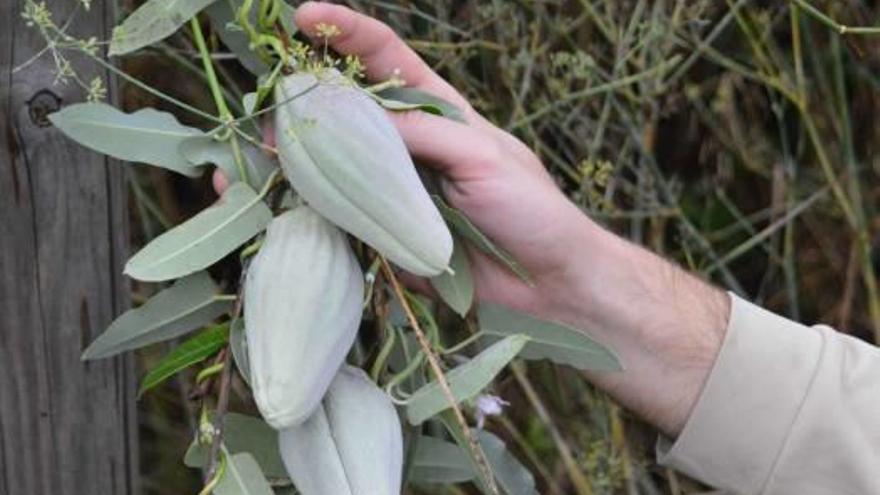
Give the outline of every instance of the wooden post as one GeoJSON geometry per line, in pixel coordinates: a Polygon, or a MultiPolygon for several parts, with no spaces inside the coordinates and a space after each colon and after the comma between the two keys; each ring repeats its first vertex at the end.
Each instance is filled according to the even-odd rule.
{"type": "MultiPolygon", "coordinates": [[[[49,125],[46,115],[62,106],[84,100],[83,91],[74,84],[54,84],[56,68],[51,52],[16,70],[47,45],[36,30],[26,26],[21,17],[24,0],[0,2],[0,238],[0,495],[124,495],[136,493],[138,468],[133,371],[130,357],[83,363],[79,354],[128,304],[128,285],[121,275],[127,244],[127,197],[122,166],[75,144],[49,125]]],[[[94,0],[88,13],[80,6],[68,29],[74,36],[107,39],[115,17],[113,0],[94,0]]],[[[64,25],[79,2],[72,0],[46,0],[57,24],[64,25]]],[[[108,74],[93,63],[71,54],[74,69],[88,82],[97,75],[108,81],[108,74]]],[[[111,102],[116,88],[109,83],[111,102]]]]}

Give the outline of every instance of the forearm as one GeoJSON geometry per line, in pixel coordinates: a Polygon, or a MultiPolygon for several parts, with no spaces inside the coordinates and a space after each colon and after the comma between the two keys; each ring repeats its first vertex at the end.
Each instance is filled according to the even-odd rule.
{"type": "Polygon", "coordinates": [[[592,373],[592,380],[625,406],[639,414],[672,437],[680,432],[698,397],[721,346],[730,310],[730,300],[726,294],[657,256],[602,229],[582,215],[571,231],[569,265],[557,281],[558,287],[552,291],[551,311],[566,322],[589,332],[591,336],[615,349],[626,368],[622,373],[592,373]]]}

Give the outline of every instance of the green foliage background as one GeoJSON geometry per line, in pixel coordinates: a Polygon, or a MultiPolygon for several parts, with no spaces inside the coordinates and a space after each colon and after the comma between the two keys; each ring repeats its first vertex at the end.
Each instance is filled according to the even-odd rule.
{"type": "MultiPolygon", "coordinates": [[[[347,4],[385,20],[492,121],[515,134],[535,150],[573,201],[606,226],[781,314],[809,323],[824,322],[872,342],[880,332],[880,318],[872,257],[878,214],[877,110],[880,61],[878,41],[870,35],[839,34],[830,19],[854,27],[878,22],[878,7],[871,2],[817,0],[814,4],[828,19],[792,6],[797,2],[665,0],[427,0],[351,1],[347,4]]],[[[505,375],[497,390],[513,404],[504,416],[487,423],[535,473],[541,494],[695,493],[699,486],[653,463],[654,433],[590,388],[582,374],[545,363],[530,364],[526,373],[505,375]]],[[[199,475],[179,463],[197,422],[184,376],[141,398],[142,462],[148,494],[197,492],[199,475]]],[[[196,183],[145,167],[133,175],[134,244],[141,244],[213,201],[209,180],[196,183]]],[[[202,79],[188,68],[189,41],[178,35],[162,50],[125,60],[124,69],[162,90],[208,109],[213,107],[202,79]]],[[[124,104],[131,109],[162,103],[124,84],[124,104]]],[[[241,68],[231,61],[223,66],[230,80],[247,81],[241,68]]],[[[141,355],[145,370],[167,351],[161,348],[141,355]]],[[[472,493],[452,488],[431,493],[472,493]]],[[[136,301],[150,295],[137,288],[136,301]]],[[[214,274],[234,280],[233,272],[214,274]]]]}

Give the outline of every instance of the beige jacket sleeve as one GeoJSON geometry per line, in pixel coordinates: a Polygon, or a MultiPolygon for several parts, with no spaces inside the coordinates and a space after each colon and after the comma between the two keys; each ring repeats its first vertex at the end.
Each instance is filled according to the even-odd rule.
{"type": "Polygon", "coordinates": [[[702,393],[682,432],[673,444],[662,439],[657,447],[660,462],[724,491],[739,494],[855,495],[880,494],[880,352],[877,348],[823,326],[807,327],[773,314],[732,295],[732,311],[724,344],[702,393]]]}

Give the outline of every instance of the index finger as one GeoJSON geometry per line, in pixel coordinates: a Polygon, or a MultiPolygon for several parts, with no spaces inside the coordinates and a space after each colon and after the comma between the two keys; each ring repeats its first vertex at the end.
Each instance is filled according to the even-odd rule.
{"type": "Polygon", "coordinates": [[[330,47],[342,54],[358,56],[366,67],[367,76],[374,81],[386,80],[398,71],[408,86],[416,87],[459,106],[464,110],[469,109],[469,104],[457,91],[438,75],[387,25],[377,20],[340,5],[312,2],[305,2],[296,11],[295,22],[312,40],[325,40],[316,30],[316,26],[321,23],[336,26],[341,33],[326,40],[330,47]]]}

